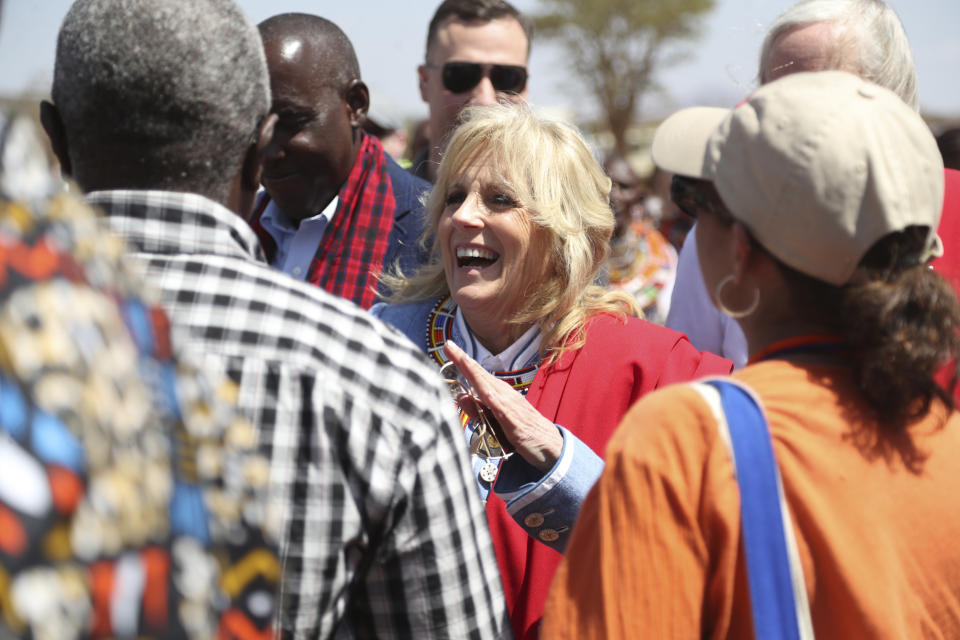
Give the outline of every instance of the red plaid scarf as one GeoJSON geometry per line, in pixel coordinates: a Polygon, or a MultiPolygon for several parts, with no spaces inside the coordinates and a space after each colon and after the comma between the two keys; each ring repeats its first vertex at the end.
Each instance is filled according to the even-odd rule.
{"type": "MultiPolygon", "coordinates": [[[[306,280],[333,294],[350,300],[366,309],[374,304],[378,277],[382,269],[394,220],[396,204],[383,150],[379,140],[364,133],[357,158],[347,179],[340,191],[336,213],[326,229],[312,261],[306,280]]],[[[253,216],[252,226],[260,238],[269,260],[276,254],[276,242],[260,225],[260,217],[270,200],[268,195],[263,197],[253,216]]]]}

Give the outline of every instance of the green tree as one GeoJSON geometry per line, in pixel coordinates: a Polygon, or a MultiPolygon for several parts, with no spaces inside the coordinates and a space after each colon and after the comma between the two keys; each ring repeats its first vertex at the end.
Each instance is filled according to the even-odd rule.
{"type": "Polygon", "coordinates": [[[541,0],[545,11],[533,17],[537,36],[559,41],[570,57],[570,62],[580,81],[590,89],[598,101],[615,141],[615,152],[623,154],[627,153],[626,131],[633,121],[642,95],[655,86],[655,73],[671,60],[665,55],[670,43],[694,37],[698,32],[700,17],[714,7],[714,0],[541,0]]]}

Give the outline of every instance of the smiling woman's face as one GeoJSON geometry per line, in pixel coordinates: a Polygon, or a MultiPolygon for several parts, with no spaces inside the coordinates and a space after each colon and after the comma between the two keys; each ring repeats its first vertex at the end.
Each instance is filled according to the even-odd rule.
{"type": "Polygon", "coordinates": [[[506,185],[499,180],[486,161],[481,160],[467,166],[451,180],[444,196],[444,207],[438,222],[437,234],[447,285],[454,300],[464,313],[470,327],[484,343],[493,342],[496,346],[508,339],[503,348],[512,343],[511,337],[519,337],[527,327],[510,327],[507,321],[521,308],[527,293],[536,289],[549,273],[548,231],[534,224],[506,185]],[[503,336],[484,336],[482,327],[498,326],[503,336]]]}

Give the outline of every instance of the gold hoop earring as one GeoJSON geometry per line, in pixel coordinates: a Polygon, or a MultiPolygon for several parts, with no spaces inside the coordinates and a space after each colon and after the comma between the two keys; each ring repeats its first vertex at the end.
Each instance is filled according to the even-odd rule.
{"type": "Polygon", "coordinates": [[[722,293],[726,285],[734,280],[734,274],[729,274],[716,286],[715,295],[716,305],[721,312],[734,319],[746,317],[755,312],[759,304],[760,298],[759,289],[755,287],[753,299],[751,303],[746,309],[740,310],[734,310],[728,307],[722,300],[722,293]]]}

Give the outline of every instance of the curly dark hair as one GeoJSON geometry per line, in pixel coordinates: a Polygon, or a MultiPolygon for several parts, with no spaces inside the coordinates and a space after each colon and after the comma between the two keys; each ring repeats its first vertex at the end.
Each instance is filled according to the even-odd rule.
{"type": "Polygon", "coordinates": [[[817,320],[832,325],[852,348],[854,360],[854,376],[857,386],[875,412],[881,425],[892,433],[902,431],[910,423],[928,412],[934,399],[939,397],[951,410],[954,405],[951,393],[957,384],[960,373],[957,363],[960,355],[960,305],[950,284],[926,264],[924,256],[928,233],[927,227],[914,226],[885,236],[870,249],[847,284],[837,287],[805,275],[778,262],[796,303],[794,308],[816,315],[817,320]],[[951,380],[946,390],[935,379],[936,373],[949,363],[953,366],[951,380]]]}

